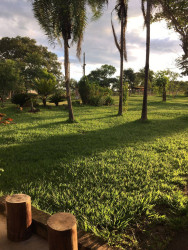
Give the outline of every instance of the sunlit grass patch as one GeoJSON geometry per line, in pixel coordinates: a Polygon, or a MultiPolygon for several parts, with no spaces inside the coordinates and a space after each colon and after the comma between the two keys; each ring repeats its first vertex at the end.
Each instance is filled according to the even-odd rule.
{"type": "Polygon", "coordinates": [[[112,245],[120,246],[124,249],[141,244],[140,239],[137,235],[137,231],[142,231],[154,224],[167,225],[171,227],[179,227],[186,223],[188,211],[187,198],[183,192],[188,172],[188,100],[182,97],[170,99],[165,103],[161,103],[161,97],[149,97],[148,114],[149,120],[146,124],[140,121],[142,96],[134,96],[129,98],[129,108],[122,118],[117,116],[117,106],[107,107],[91,107],[87,106],[73,107],[77,123],[70,124],[66,123],[68,114],[62,106],[49,109],[41,108],[41,112],[34,114],[23,111],[23,113],[17,113],[13,105],[8,105],[2,112],[13,118],[16,124],[0,127],[1,132],[0,149],[0,168],[5,169],[0,178],[0,189],[3,193],[18,192],[23,192],[31,195],[34,204],[40,208],[51,213],[59,211],[67,211],[76,215],[79,228],[90,231],[104,238],[112,245]]]}

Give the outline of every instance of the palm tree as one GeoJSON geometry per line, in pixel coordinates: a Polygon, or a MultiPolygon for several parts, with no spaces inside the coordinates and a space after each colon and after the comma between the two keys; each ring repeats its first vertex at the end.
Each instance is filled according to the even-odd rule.
{"type": "Polygon", "coordinates": [[[118,41],[115,31],[112,19],[111,17],[111,22],[114,39],[117,48],[118,48],[120,55],[120,76],[119,95],[119,108],[118,115],[122,115],[123,113],[123,70],[124,58],[127,62],[126,42],[125,36],[127,24],[127,19],[128,1],[126,0],[118,0],[116,5],[112,12],[115,10],[121,23],[121,29],[120,44],[118,41]]]}
{"type": "Polygon", "coordinates": [[[45,0],[32,0],[34,14],[43,29],[48,37],[51,43],[55,44],[55,41],[61,41],[61,37],[63,38],[64,46],[64,60],[65,76],[66,92],[68,104],[69,114],[69,121],[72,122],[74,121],[74,117],[73,112],[70,91],[70,73],[69,50],[70,46],[69,41],[71,39],[71,44],[76,43],[77,45],[77,55],[79,58],[81,51],[81,46],[83,38],[83,33],[87,24],[86,9],[87,4],[91,5],[95,17],[99,17],[101,13],[101,10],[104,4],[107,3],[107,0],[45,0]]]}
{"type": "Polygon", "coordinates": [[[145,73],[144,91],[143,99],[142,114],[141,119],[142,121],[146,121],[147,119],[147,92],[148,88],[149,72],[149,67],[150,49],[150,30],[151,18],[152,0],[147,0],[142,0],[142,10],[144,18],[144,24],[146,27],[146,56],[145,73]],[[147,10],[145,10],[145,5],[144,7],[145,1],[147,2],[147,10]]]}

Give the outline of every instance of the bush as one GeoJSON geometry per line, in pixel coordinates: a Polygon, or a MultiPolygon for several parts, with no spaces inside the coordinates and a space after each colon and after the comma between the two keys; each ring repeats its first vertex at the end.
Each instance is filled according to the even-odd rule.
{"type": "Polygon", "coordinates": [[[62,102],[66,100],[66,99],[65,95],[64,95],[60,93],[56,93],[50,97],[49,100],[50,103],[54,103],[57,107],[59,104],[59,102],[62,102]]]}
{"type": "Polygon", "coordinates": [[[187,89],[184,93],[185,96],[188,97],[188,91],[187,89]]]}
{"type": "Polygon", "coordinates": [[[89,103],[90,95],[90,85],[88,80],[87,77],[83,77],[79,82],[78,84],[78,88],[80,96],[82,100],[83,105],[84,104],[88,104],[89,103]]]}
{"type": "Polygon", "coordinates": [[[92,96],[89,101],[89,104],[92,106],[102,106],[104,103],[104,98],[102,96],[98,95],[99,96],[92,96]]]}
{"type": "Polygon", "coordinates": [[[88,104],[94,106],[108,105],[104,103],[106,99],[105,96],[110,96],[111,92],[108,88],[105,88],[98,85],[94,83],[90,83],[87,78],[88,77],[85,77],[81,79],[78,85],[79,87],[79,91],[83,104],[88,104]]]}
{"type": "Polygon", "coordinates": [[[12,96],[11,101],[11,102],[15,104],[20,105],[20,107],[23,107],[26,102],[30,100],[30,98],[29,94],[23,93],[18,93],[20,94],[16,94],[12,96]]]}
{"type": "Polygon", "coordinates": [[[76,101],[72,101],[72,105],[75,106],[80,106],[81,104],[80,100],[74,100],[76,101]]]}
{"type": "Polygon", "coordinates": [[[33,93],[29,93],[27,94],[29,98],[23,106],[26,107],[39,107],[39,103],[37,101],[38,95],[33,93]]]}
{"type": "Polygon", "coordinates": [[[104,105],[110,106],[114,104],[114,100],[111,96],[107,95],[109,96],[106,96],[104,105]]]}

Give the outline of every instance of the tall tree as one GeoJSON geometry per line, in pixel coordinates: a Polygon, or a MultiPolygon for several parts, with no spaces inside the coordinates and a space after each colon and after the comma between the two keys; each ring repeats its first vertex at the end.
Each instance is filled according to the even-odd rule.
{"type": "Polygon", "coordinates": [[[121,28],[120,42],[119,44],[113,23],[112,18],[111,17],[111,22],[114,39],[116,46],[119,51],[120,55],[120,75],[119,94],[119,106],[118,115],[122,115],[123,113],[123,73],[124,59],[127,61],[126,41],[126,40],[125,36],[127,24],[127,16],[128,4],[128,0],[118,0],[113,11],[112,10],[112,14],[114,10],[115,10],[121,23],[121,28]]]}
{"type": "Polygon", "coordinates": [[[166,95],[167,85],[169,84],[169,80],[168,73],[167,71],[158,71],[155,75],[154,82],[157,87],[158,87],[160,92],[162,92],[162,98],[163,102],[166,102],[166,95]]]}
{"type": "Polygon", "coordinates": [[[77,43],[77,55],[79,58],[81,51],[81,46],[83,38],[83,33],[85,29],[87,23],[86,10],[86,5],[89,3],[97,18],[103,5],[107,0],[100,1],[98,0],[62,0],[33,0],[33,9],[35,16],[46,33],[50,41],[50,42],[54,43],[56,40],[60,41],[62,36],[64,45],[64,60],[65,76],[66,92],[68,104],[69,114],[69,121],[72,122],[74,121],[74,117],[73,112],[70,91],[70,73],[69,50],[70,47],[69,42],[71,39],[72,43],[77,43]]]}
{"type": "MultiPolygon", "coordinates": [[[[138,72],[135,73],[136,77],[136,81],[138,86],[144,86],[145,82],[145,68],[140,69],[138,72]]],[[[148,77],[148,88],[151,88],[152,87],[152,83],[154,76],[154,71],[150,69],[149,68],[148,77]]]]}
{"type": "MultiPolygon", "coordinates": [[[[175,82],[177,82],[177,80],[179,76],[180,75],[176,72],[172,71],[169,69],[166,70],[166,75],[168,76],[169,80],[168,88],[169,92],[169,94],[173,92],[174,90],[175,84],[176,86],[175,82]]],[[[177,86],[177,91],[179,88],[179,86],[177,86]]]]}
{"type": "Polygon", "coordinates": [[[123,71],[124,78],[124,82],[127,82],[131,91],[133,91],[134,83],[135,85],[136,75],[133,69],[131,68],[129,68],[123,71]]]}
{"type": "Polygon", "coordinates": [[[152,1],[154,0],[142,0],[142,10],[144,18],[144,20],[146,28],[146,55],[145,72],[145,76],[144,89],[143,102],[141,120],[143,121],[147,120],[147,93],[148,89],[149,71],[149,67],[150,49],[150,31],[151,17],[152,1]],[[145,9],[145,1],[147,5],[147,9],[145,9]]]}
{"type": "Polygon", "coordinates": [[[158,4],[158,10],[156,13],[154,20],[158,20],[165,19],[167,22],[168,27],[175,30],[180,36],[181,44],[184,54],[178,60],[179,67],[181,68],[184,75],[188,75],[188,1],[186,0],[155,0],[158,4]]]}
{"type": "Polygon", "coordinates": [[[26,89],[30,88],[30,86],[34,79],[40,75],[41,70],[46,69],[49,73],[53,73],[58,80],[61,76],[61,65],[58,61],[57,55],[51,52],[45,47],[37,44],[35,40],[27,37],[23,37],[17,36],[18,37],[11,38],[7,37],[3,37],[0,41],[0,54],[2,58],[6,59],[10,59],[16,61],[20,69],[20,74],[25,84],[26,89]]]}
{"type": "Polygon", "coordinates": [[[20,77],[18,68],[16,64],[13,60],[1,60],[0,63],[0,90],[1,104],[2,102],[1,106],[4,107],[4,101],[7,94],[12,90],[16,88],[16,85],[20,77]]]}

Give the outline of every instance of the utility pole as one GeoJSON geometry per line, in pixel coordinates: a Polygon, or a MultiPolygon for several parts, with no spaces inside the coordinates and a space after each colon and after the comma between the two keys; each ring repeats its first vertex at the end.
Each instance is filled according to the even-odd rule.
{"type": "Polygon", "coordinates": [[[84,51],[83,58],[83,75],[85,78],[85,69],[86,65],[85,60],[85,53],[84,51]]]}

